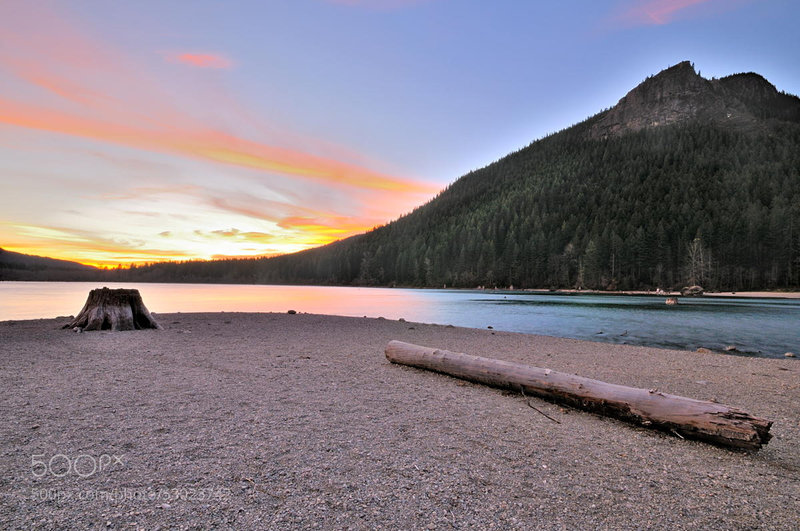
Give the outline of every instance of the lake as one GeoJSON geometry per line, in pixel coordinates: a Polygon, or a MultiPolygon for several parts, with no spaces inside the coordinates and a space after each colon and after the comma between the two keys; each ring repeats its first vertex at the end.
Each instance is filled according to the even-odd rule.
{"type": "MultiPolygon", "coordinates": [[[[665,297],[568,294],[534,294],[525,292],[337,287],[197,284],[149,284],[107,283],[107,287],[138,288],[148,309],[155,313],[192,312],[285,312],[291,309],[302,312],[351,316],[364,316],[460,326],[547,335],[605,342],[693,350],[701,346],[717,351],[731,344],[745,355],[781,358],[786,351],[800,353],[800,299],[736,298],[681,298],[678,306],[666,306],[665,297]]],[[[102,286],[94,283],[31,282],[0,282],[0,320],[19,320],[75,315],[80,311],[90,290],[102,286]]]]}

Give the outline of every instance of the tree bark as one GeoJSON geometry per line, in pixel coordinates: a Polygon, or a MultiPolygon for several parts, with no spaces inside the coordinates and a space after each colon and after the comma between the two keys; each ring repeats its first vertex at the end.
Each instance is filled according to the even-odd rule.
{"type": "Polygon", "coordinates": [[[413,345],[398,341],[391,341],[386,348],[386,357],[391,362],[430,370],[495,387],[519,391],[545,399],[636,424],[677,434],[682,437],[697,439],[723,446],[752,450],[756,450],[769,441],[772,421],[752,416],[742,410],[712,402],[697,400],[650,390],[628,387],[522,364],[413,345]]]}
{"type": "Polygon", "coordinates": [[[134,289],[110,289],[106,287],[90,291],[86,304],[74,320],[62,327],[65,328],[79,328],[84,331],[103,330],[121,331],[126,330],[161,329],[161,327],[155,320],[145,306],[138,290],[134,289]]]}

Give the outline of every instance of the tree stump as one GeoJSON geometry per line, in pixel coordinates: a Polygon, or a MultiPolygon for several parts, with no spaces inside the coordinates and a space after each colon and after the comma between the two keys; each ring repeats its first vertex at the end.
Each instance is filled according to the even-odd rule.
{"type": "Polygon", "coordinates": [[[134,289],[110,289],[106,287],[100,289],[95,289],[90,292],[86,303],[77,317],[62,328],[79,328],[85,331],[102,330],[120,331],[125,330],[161,329],[145,306],[138,290],[134,289]]]}

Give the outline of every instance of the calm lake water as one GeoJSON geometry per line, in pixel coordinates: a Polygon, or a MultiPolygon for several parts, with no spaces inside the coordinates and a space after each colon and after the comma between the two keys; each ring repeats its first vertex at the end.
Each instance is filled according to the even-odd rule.
{"type": "MultiPolygon", "coordinates": [[[[592,295],[559,295],[504,292],[337,287],[188,284],[140,284],[118,283],[106,286],[139,289],[149,310],[156,313],[187,312],[285,312],[291,308],[299,312],[373,317],[481,328],[491,326],[497,330],[530,333],[597,341],[693,350],[701,346],[717,350],[733,344],[740,352],[769,357],[782,357],[786,351],[800,353],[800,299],[713,298],[681,299],[678,306],[666,306],[664,297],[592,295]]],[[[78,314],[90,290],[101,286],[94,283],[0,282],[0,320],[48,318],[78,314]]]]}

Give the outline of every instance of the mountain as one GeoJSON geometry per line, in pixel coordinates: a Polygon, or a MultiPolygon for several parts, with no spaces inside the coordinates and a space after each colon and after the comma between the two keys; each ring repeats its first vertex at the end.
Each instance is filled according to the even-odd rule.
{"type": "Polygon", "coordinates": [[[0,248],[0,281],[5,280],[92,280],[100,278],[102,271],[96,268],[74,262],[12,252],[0,248]]]}
{"type": "Polygon", "coordinates": [[[800,106],[796,97],[780,93],[765,79],[756,73],[736,74],[719,79],[707,80],[698,75],[689,61],[684,61],[650,78],[632,90],[614,107],[602,115],[590,129],[589,137],[598,138],[638,131],[643,129],[690,121],[698,121],[731,130],[762,131],[773,121],[787,120],[796,122],[800,120],[800,106]]]}
{"type": "Polygon", "coordinates": [[[119,273],[131,280],[176,281],[204,280],[234,282],[438,286],[580,287],[618,289],[674,287],[701,282],[708,289],[800,288],[800,98],[782,93],[758,74],[747,73],[709,80],[700,76],[689,62],[683,62],[645,80],[612,107],[572,127],[542,139],[454,182],[434,199],[404,217],[371,232],[308,251],[268,259],[180,264],[159,264],[119,273]]]}

